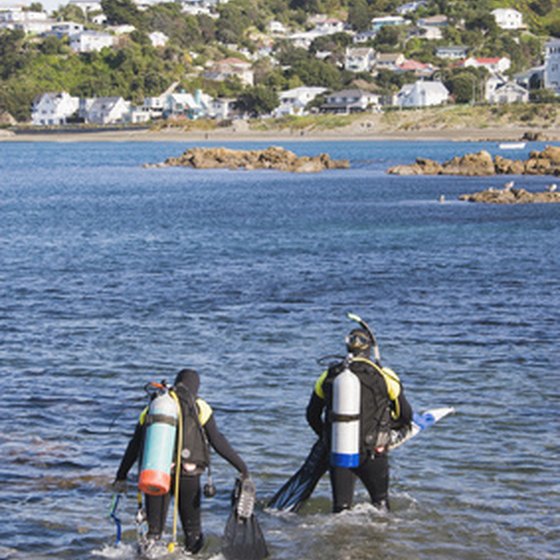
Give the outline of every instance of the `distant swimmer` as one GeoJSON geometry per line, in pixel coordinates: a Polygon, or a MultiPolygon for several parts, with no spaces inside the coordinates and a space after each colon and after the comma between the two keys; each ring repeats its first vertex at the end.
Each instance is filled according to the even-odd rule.
{"type": "Polygon", "coordinates": [[[442,195],[444,194],[440,195],[439,200],[440,203],[445,203],[446,200],[444,195],[442,195]]]}
{"type": "Polygon", "coordinates": [[[554,183],[549,185],[546,188],[547,191],[551,193],[556,191],[557,189],[557,184],[554,183]]]}

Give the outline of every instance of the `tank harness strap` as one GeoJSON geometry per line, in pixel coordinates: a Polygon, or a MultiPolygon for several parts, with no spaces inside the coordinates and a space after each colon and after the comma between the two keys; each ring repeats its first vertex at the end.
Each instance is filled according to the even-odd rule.
{"type": "Polygon", "coordinates": [[[173,426],[177,426],[177,419],[163,414],[156,414],[152,415],[148,414],[146,418],[145,423],[146,427],[147,427],[154,423],[164,423],[173,426]]]}
{"type": "Polygon", "coordinates": [[[360,414],[341,414],[335,413],[331,410],[329,413],[329,420],[332,422],[350,422],[360,420],[360,414]]]}

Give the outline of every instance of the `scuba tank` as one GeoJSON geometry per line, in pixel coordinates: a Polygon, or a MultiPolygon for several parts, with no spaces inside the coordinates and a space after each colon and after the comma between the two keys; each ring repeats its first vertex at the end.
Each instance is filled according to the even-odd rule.
{"type": "Polygon", "coordinates": [[[331,454],[330,461],[332,466],[339,467],[355,467],[359,466],[360,428],[361,384],[357,376],[345,365],[343,371],[334,378],[333,385],[332,410],[330,415],[331,423],[331,454]]]}
{"type": "Polygon", "coordinates": [[[149,407],[146,419],[146,427],[141,466],[138,483],[139,491],[149,495],[162,495],[169,492],[171,484],[171,471],[173,460],[173,454],[175,449],[178,418],[177,404],[166,390],[153,399],[149,407]]]}

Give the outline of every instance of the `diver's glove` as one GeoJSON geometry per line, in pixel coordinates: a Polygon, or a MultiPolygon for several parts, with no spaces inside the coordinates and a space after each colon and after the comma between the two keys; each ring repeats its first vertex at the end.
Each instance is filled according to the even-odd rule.
{"type": "Polygon", "coordinates": [[[120,494],[126,494],[127,490],[127,480],[125,479],[115,479],[115,480],[112,484],[112,488],[115,493],[120,494]]]}

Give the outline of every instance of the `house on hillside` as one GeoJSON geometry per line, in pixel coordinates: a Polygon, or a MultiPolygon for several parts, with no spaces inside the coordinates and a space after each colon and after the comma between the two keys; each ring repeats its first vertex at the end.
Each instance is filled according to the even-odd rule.
{"type": "Polygon", "coordinates": [[[86,15],[91,13],[100,12],[102,11],[101,0],[69,0],[67,5],[72,5],[80,8],[86,15]]]}
{"type": "Polygon", "coordinates": [[[24,11],[22,5],[14,5],[12,6],[0,6],[0,29],[20,30],[27,34],[40,34],[48,32],[56,22],[48,18],[47,12],[24,11]]]}
{"type": "Polygon", "coordinates": [[[250,63],[244,61],[238,58],[230,57],[217,62],[213,63],[209,69],[204,72],[204,77],[211,80],[222,81],[236,77],[244,84],[247,85],[252,86],[254,82],[254,74],[250,63]]]}
{"type": "Polygon", "coordinates": [[[303,86],[292,89],[286,91],[280,92],[279,97],[280,105],[274,110],[274,116],[279,117],[287,115],[294,115],[301,116],[307,114],[306,108],[309,103],[319,95],[323,94],[326,90],[326,88],[320,87],[307,87],[303,86]]]}
{"type": "Polygon", "coordinates": [[[36,97],[33,103],[31,116],[32,124],[36,126],[56,126],[66,124],[68,119],[78,113],[80,101],[78,97],[74,97],[65,92],[59,92],[57,93],[45,93],[36,97]]]}
{"type": "Polygon", "coordinates": [[[356,112],[363,112],[380,106],[380,96],[373,93],[358,89],[347,89],[331,93],[326,96],[326,102],[320,108],[321,112],[332,113],[339,113],[348,114],[356,112]]]}
{"type": "Polygon", "coordinates": [[[370,72],[375,64],[375,52],[373,48],[369,47],[364,47],[362,48],[347,48],[345,52],[344,65],[345,69],[352,72],[370,72]]]}
{"type": "Polygon", "coordinates": [[[485,83],[485,100],[489,103],[494,104],[527,103],[529,100],[529,92],[527,89],[513,81],[510,81],[500,76],[493,76],[485,83]]]}
{"type": "Polygon", "coordinates": [[[376,17],[371,20],[371,28],[373,32],[378,32],[382,27],[387,26],[394,26],[407,25],[410,23],[401,16],[384,16],[382,17],[376,17]]]}
{"type": "Polygon", "coordinates": [[[114,41],[114,36],[107,33],[87,30],[70,37],[70,46],[73,51],[79,53],[99,51],[106,47],[112,48],[114,41]]]}
{"type": "Polygon", "coordinates": [[[469,50],[469,48],[464,46],[441,46],[437,47],[435,53],[438,58],[449,60],[461,60],[466,58],[469,50]]]}
{"type": "Polygon", "coordinates": [[[412,84],[405,84],[398,93],[396,97],[395,104],[403,108],[435,106],[447,103],[449,99],[449,92],[441,81],[426,81],[420,80],[412,84]]]}
{"type": "Polygon", "coordinates": [[[415,1],[406,3],[398,7],[396,11],[399,15],[403,16],[410,13],[414,13],[416,11],[421,7],[427,6],[428,2],[423,0],[419,1],[415,1]]]}
{"type": "Polygon", "coordinates": [[[344,31],[344,23],[340,20],[333,18],[325,18],[316,20],[315,26],[313,30],[317,35],[322,36],[330,35],[344,31]]]}
{"type": "Polygon", "coordinates": [[[525,27],[523,23],[523,15],[518,11],[514,9],[510,8],[499,8],[492,11],[491,13],[494,17],[497,25],[502,29],[508,30],[512,30],[521,29],[525,27]]]}
{"type": "Polygon", "coordinates": [[[69,37],[84,31],[84,25],[79,23],[73,22],[56,22],[47,33],[44,34],[47,36],[55,36],[60,39],[65,37],[69,37]]]}
{"type": "Polygon", "coordinates": [[[428,17],[422,18],[418,20],[417,25],[421,32],[421,37],[427,40],[439,40],[443,38],[443,29],[448,26],[448,18],[444,15],[435,15],[428,17]]]}
{"type": "Polygon", "coordinates": [[[125,100],[121,97],[100,97],[96,98],[80,99],[80,106],[79,113],[81,118],[87,123],[103,125],[114,124],[120,124],[130,122],[131,103],[125,100]]]}
{"type": "Polygon", "coordinates": [[[429,77],[435,72],[436,68],[432,65],[428,63],[423,63],[415,60],[407,59],[402,64],[398,65],[397,70],[399,72],[410,72],[419,77],[429,77]]]}
{"type": "Polygon", "coordinates": [[[164,108],[163,115],[165,118],[180,117],[185,117],[191,119],[195,119],[208,116],[212,105],[212,98],[207,94],[202,93],[199,89],[193,94],[186,92],[174,92],[166,95],[164,101],[164,108]]]}
{"type": "Polygon", "coordinates": [[[404,63],[406,59],[403,53],[376,53],[375,68],[378,70],[385,69],[389,70],[396,71],[400,65],[404,63]]]}
{"type": "Polygon", "coordinates": [[[165,47],[169,39],[167,35],[160,31],[156,31],[149,34],[148,36],[153,47],[157,48],[160,47],[165,47]]]}
{"type": "Polygon", "coordinates": [[[560,39],[552,39],[546,43],[545,48],[544,73],[544,87],[555,91],[556,93],[560,93],[560,39]]]}
{"type": "Polygon", "coordinates": [[[473,67],[477,68],[481,67],[485,68],[492,73],[505,73],[511,66],[511,60],[507,57],[469,57],[463,61],[460,65],[464,67],[473,67]]]}

